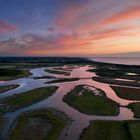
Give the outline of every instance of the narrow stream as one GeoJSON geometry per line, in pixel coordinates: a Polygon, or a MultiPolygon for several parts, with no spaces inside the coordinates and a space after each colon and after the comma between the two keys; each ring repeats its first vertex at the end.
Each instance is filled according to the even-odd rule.
{"type": "Polygon", "coordinates": [[[77,85],[81,84],[85,84],[93,86],[100,89],[104,90],[108,98],[109,98],[115,101],[121,105],[126,105],[130,103],[136,101],[127,100],[119,98],[115,93],[110,87],[109,84],[106,84],[98,82],[92,80],[92,77],[97,75],[94,73],[89,72],[86,70],[90,69],[90,66],[84,66],[80,67],[77,67],[72,70],[70,75],[68,76],[53,74],[48,73],[44,71],[47,68],[39,68],[33,69],[30,71],[33,75],[29,77],[26,78],[22,78],[1,83],[0,86],[7,85],[15,84],[19,84],[20,86],[14,90],[8,91],[2,94],[0,94],[0,99],[16,94],[21,94],[26,91],[37,88],[55,85],[59,87],[55,94],[50,97],[49,98],[25,108],[20,109],[14,112],[4,114],[7,121],[3,131],[2,133],[1,140],[6,140],[11,131],[12,126],[15,120],[18,116],[22,112],[40,108],[49,107],[50,107],[54,108],[63,112],[69,117],[73,120],[68,130],[62,139],[65,140],[78,140],[78,139],[84,128],[86,128],[91,120],[133,120],[136,118],[133,118],[133,113],[129,109],[122,107],[120,107],[120,114],[117,116],[104,116],[88,115],[81,113],[73,108],[69,106],[65,103],[63,101],[63,96],[65,95],[72,89],[77,85]],[[60,77],[63,78],[71,78],[75,77],[84,78],[78,81],[53,84],[44,84],[48,81],[55,80],[53,79],[34,79],[34,77],[40,77],[43,76],[54,76],[58,78],[60,77]]]}

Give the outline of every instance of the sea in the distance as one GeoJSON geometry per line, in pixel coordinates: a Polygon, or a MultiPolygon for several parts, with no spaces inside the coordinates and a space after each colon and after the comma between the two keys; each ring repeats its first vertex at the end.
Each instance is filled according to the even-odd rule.
{"type": "Polygon", "coordinates": [[[99,62],[114,63],[118,64],[133,65],[140,65],[140,57],[93,57],[88,59],[99,62]]]}

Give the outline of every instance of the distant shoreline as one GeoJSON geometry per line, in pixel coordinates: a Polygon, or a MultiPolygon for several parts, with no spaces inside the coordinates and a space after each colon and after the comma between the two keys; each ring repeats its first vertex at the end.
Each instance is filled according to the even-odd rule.
{"type": "Polygon", "coordinates": [[[108,64],[118,65],[133,66],[140,66],[140,57],[131,57],[133,58],[129,57],[88,57],[87,59],[93,62],[101,63],[108,64]]]}
{"type": "Polygon", "coordinates": [[[3,64],[10,63],[8,64],[21,63],[19,64],[24,63],[36,64],[38,63],[42,65],[43,63],[45,67],[45,64],[59,63],[62,64],[80,64],[84,63],[91,64],[95,63],[100,65],[101,64],[111,65],[133,67],[140,67],[140,57],[62,57],[49,57],[36,57],[28,56],[30,57],[24,56],[19,57],[15,56],[16,57],[11,57],[7,56],[9,57],[0,57],[0,63],[3,64]],[[122,61],[121,60],[123,59],[128,62],[130,63],[126,63],[122,61]],[[114,63],[114,59],[116,61],[117,59],[121,59],[119,61],[115,62],[114,63]]]}

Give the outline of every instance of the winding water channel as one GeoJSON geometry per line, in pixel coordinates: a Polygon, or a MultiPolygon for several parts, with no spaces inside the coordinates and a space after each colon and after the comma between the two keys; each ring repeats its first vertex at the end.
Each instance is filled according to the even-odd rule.
{"type": "Polygon", "coordinates": [[[65,95],[72,89],[77,85],[81,84],[85,84],[93,86],[97,88],[99,88],[105,91],[107,97],[113,100],[123,106],[136,101],[127,100],[119,98],[111,88],[109,84],[105,84],[100,82],[93,81],[91,78],[97,76],[95,75],[97,74],[86,71],[91,68],[89,67],[91,66],[83,66],[79,67],[76,67],[71,71],[69,76],[60,75],[56,74],[51,74],[44,71],[47,67],[41,68],[36,68],[29,71],[32,73],[32,76],[4,82],[0,83],[0,86],[6,85],[17,84],[20,86],[15,89],[11,90],[4,93],[0,94],[0,99],[17,94],[21,94],[26,91],[37,88],[55,85],[59,87],[55,94],[54,94],[50,97],[40,102],[34,104],[28,107],[23,108],[18,110],[14,112],[6,113],[4,117],[7,119],[6,124],[2,133],[1,140],[6,140],[11,131],[14,122],[20,113],[31,110],[40,108],[49,107],[54,108],[65,113],[65,114],[73,120],[69,128],[61,138],[63,140],[78,140],[78,139],[84,128],[86,128],[91,120],[133,120],[136,118],[133,118],[133,113],[128,109],[124,107],[120,107],[120,114],[117,116],[104,116],[88,115],[81,113],[63,102],[63,96],[65,95]],[[33,77],[40,77],[42,76],[53,76],[57,78],[72,78],[77,77],[82,78],[78,81],[67,82],[61,83],[49,84],[45,84],[45,83],[55,79],[36,79],[33,77]]]}

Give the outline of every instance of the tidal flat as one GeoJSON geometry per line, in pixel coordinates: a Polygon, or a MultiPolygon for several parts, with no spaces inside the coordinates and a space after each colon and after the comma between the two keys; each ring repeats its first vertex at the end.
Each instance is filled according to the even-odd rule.
{"type": "Polygon", "coordinates": [[[52,58],[31,58],[21,59],[11,58],[9,61],[7,60],[0,59],[1,66],[0,87],[0,140],[21,140],[25,139],[40,140],[48,139],[53,140],[89,140],[93,139],[98,140],[102,139],[103,140],[129,140],[130,138],[134,140],[139,140],[140,138],[139,134],[140,126],[139,118],[140,118],[139,92],[140,82],[140,66],[131,66],[124,65],[93,62],[83,58],[52,58]],[[4,74],[4,69],[6,70],[4,74]]]}
{"type": "Polygon", "coordinates": [[[17,118],[16,123],[16,124],[10,135],[8,140],[45,140],[56,140],[61,136],[62,132],[66,126],[70,121],[70,119],[63,113],[49,108],[48,110],[47,108],[45,109],[36,110],[32,111],[23,113],[17,118]]]}

